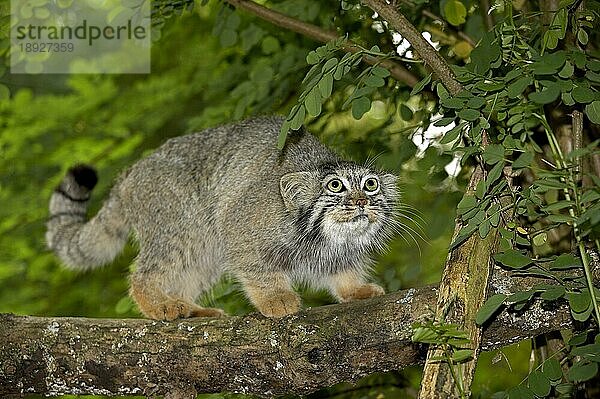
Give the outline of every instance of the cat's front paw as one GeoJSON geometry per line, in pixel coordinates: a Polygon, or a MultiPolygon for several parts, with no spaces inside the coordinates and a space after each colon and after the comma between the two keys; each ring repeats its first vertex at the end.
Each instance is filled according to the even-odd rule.
{"type": "Polygon", "coordinates": [[[301,307],[301,301],[299,296],[293,291],[285,291],[271,291],[260,297],[256,296],[252,298],[255,306],[264,316],[278,318],[298,312],[301,307]]]}
{"type": "Polygon", "coordinates": [[[358,300],[366,299],[385,294],[384,289],[380,286],[376,284],[372,283],[367,283],[365,284],[359,285],[351,287],[345,287],[344,291],[339,293],[340,302],[348,302],[358,300]]]}

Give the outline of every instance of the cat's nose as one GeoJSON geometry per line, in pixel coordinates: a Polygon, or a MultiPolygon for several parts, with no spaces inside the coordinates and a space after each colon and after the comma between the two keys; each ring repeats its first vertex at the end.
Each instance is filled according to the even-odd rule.
{"type": "Polygon", "coordinates": [[[355,204],[358,206],[364,207],[365,206],[368,204],[368,200],[365,198],[359,198],[355,200],[355,204]]]}

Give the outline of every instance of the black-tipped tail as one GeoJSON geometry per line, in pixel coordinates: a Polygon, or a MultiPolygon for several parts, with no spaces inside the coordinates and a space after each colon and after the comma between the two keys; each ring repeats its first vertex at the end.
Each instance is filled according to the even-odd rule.
{"type": "Polygon", "coordinates": [[[80,186],[84,187],[90,191],[95,187],[98,181],[98,177],[95,169],[90,166],[83,164],[79,164],[72,167],[68,170],[68,174],[72,175],[75,182],[80,186]]]}
{"type": "Polygon", "coordinates": [[[126,224],[119,201],[114,197],[110,197],[95,217],[87,221],[87,207],[91,193],[98,181],[97,173],[92,167],[81,164],[70,168],[62,181],[53,194],[50,201],[50,217],[47,224],[46,240],[50,249],[54,251],[68,267],[79,269],[85,269],[99,266],[110,262],[121,250],[127,239],[129,229],[126,224]]]}

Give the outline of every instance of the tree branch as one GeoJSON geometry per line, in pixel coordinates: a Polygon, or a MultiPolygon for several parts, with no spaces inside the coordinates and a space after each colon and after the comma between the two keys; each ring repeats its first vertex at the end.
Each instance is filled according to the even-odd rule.
{"type": "MultiPolygon", "coordinates": [[[[256,314],[218,319],[192,319],[166,322],[138,319],[123,320],[70,318],[47,318],[7,315],[0,315],[0,395],[46,394],[159,395],[176,392],[242,392],[269,396],[284,394],[304,394],[344,381],[354,381],[370,373],[401,369],[407,366],[423,362],[426,348],[411,342],[412,324],[431,312],[436,303],[437,287],[431,286],[398,292],[369,300],[310,309],[282,319],[268,319],[256,314]]],[[[520,315],[503,313],[484,333],[482,347],[488,350],[571,325],[566,305],[550,312],[535,304],[520,315]]],[[[515,282],[500,281],[498,285],[505,289],[515,282]]]]}
{"type": "MultiPolygon", "coordinates": [[[[242,9],[256,16],[277,26],[296,32],[320,42],[327,42],[338,38],[339,34],[305,22],[295,19],[283,14],[265,7],[252,1],[246,0],[223,0],[227,3],[237,8],[242,9]]],[[[379,65],[389,70],[393,78],[400,82],[404,83],[412,88],[419,80],[417,77],[401,65],[390,60],[381,61],[372,57],[365,56],[362,60],[371,65],[379,62],[379,65]]],[[[348,40],[348,44],[344,48],[345,51],[353,53],[360,51],[360,47],[348,40]]]]}
{"type": "Polygon", "coordinates": [[[380,15],[396,30],[408,41],[424,61],[434,72],[452,95],[455,95],[462,90],[462,85],[457,81],[453,72],[443,57],[425,40],[421,34],[392,4],[388,4],[385,0],[362,0],[362,2],[380,15]]]}

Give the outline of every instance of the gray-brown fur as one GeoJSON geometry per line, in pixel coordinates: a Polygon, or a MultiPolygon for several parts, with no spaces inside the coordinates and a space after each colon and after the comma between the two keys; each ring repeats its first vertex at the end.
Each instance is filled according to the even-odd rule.
{"type": "Polygon", "coordinates": [[[217,309],[205,309],[193,304],[198,296],[207,290],[226,272],[236,277],[255,306],[266,316],[281,316],[297,311],[301,300],[291,288],[292,284],[302,282],[318,288],[328,288],[339,301],[365,298],[383,293],[380,287],[364,282],[370,264],[369,255],[385,245],[395,227],[394,210],[399,200],[395,177],[341,159],[303,130],[291,134],[283,151],[277,150],[276,143],[282,119],[278,117],[261,117],[169,140],[154,153],[133,165],[119,180],[99,213],[87,223],[84,215],[91,188],[79,183],[72,169],[51,199],[47,238],[49,245],[69,267],[89,268],[109,262],[120,251],[129,231],[133,230],[140,244],[136,270],[131,277],[132,295],[145,316],[162,319],[196,316],[218,316],[221,312],[217,309]],[[348,188],[338,193],[330,192],[327,184],[337,179],[348,188]],[[379,188],[370,192],[360,185],[376,186],[374,179],[379,188]]]}

